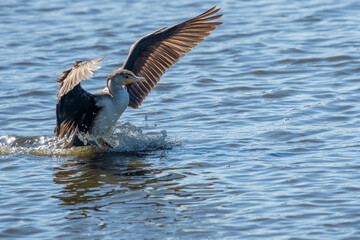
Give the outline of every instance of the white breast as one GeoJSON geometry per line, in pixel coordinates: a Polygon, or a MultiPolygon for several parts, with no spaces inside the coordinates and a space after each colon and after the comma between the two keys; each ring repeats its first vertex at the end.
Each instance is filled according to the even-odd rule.
{"type": "Polygon", "coordinates": [[[117,92],[113,93],[113,97],[106,95],[98,96],[98,101],[97,105],[102,108],[95,119],[94,126],[91,131],[91,133],[96,135],[104,133],[110,130],[115,124],[127,107],[129,103],[129,97],[128,93],[125,89],[121,88],[117,92]]]}

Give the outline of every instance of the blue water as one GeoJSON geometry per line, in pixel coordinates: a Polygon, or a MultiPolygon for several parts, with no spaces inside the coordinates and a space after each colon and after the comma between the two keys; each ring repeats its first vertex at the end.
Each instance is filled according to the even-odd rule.
{"type": "Polygon", "coordinates": [[[360,176],[359,172],[360,122],[360,60],[360,1],[277,1],[271,0],[249,1],[156,1],[152,0],[126,1],[33,1],[7,0],[0,4],[0,238],[57,239],[360,239],[360,176]],[[104,88],[107,75],[122,65],[132,44],[141,37],[165,26],[171,26],[201,13],[215,5],[222,7],[223,23],[203,42],[166,73],[138,110],[128,109],[120,119],[113,139],[120,145],[113,151],[102,151],[92,148],[62,150],[54,136],[56,95],[58,88],[55,79],[76,61],[108,56],[94,77],[84,82],[83,87],[92,92],[104,88]]]}

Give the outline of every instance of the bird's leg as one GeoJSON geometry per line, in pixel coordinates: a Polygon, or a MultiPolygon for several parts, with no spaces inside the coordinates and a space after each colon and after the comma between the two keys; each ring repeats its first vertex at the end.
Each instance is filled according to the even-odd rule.
{"type": "Polygon", "coordinates": [[[96,141],[98,144],[99,145],[105,148],[113,148],[111,145],[102,138],[98,138],[96,141]]]}

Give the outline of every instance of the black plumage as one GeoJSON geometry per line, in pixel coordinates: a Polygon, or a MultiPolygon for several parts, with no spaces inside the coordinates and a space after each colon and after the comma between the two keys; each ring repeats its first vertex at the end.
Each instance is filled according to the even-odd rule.
{"type": "MultiPolygon", "coordinates": [[[[73,133],[77,134],[78,132],[85,133],[89,132],[94,125],[94,120],[101,108],[96,105],[96,96],[87,92],[78,84],[71,90],[66,94],[59,98],[58,103],[56,106],[56,126],[54,131],[57,137],[61,138],[65,137],[69,137],[73,133]]],[[[78,143],[77,145],[82,145],[78,143]]]]}

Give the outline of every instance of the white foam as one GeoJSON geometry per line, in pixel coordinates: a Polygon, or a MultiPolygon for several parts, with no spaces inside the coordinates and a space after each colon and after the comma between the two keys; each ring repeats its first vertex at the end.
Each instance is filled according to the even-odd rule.
{"type": "MultiPolygon", "coordinates": [[[[167,132],[164,130],[158,132],[153,129],[147,132],[127,122],[123,123],[117,123],[113,131],[107,133],[101,136],[104,140],[110,144],[113,148],[106,148],[98,146],[75,147],[70,149],[63,149],[63,148],[68,140],[61,139],[61,140],[51,137],[40,136],[30,137],[0,136],[0,153],[4,154],[13,153],[29,153],[37,155],[74,155],[81,154],[85,152],[102,152],[106,151],[117,152],[140,152],[171,148],[177,141],[167,139],[167,132]]],[[[95,139],[88,135],[84,135],[83,138],[88,141],[94,141],[95,139]]]]}
{"type": "Polygon", "coordinates": [[[113,134],[109,137],[109,143],[114,147],[113,151],[120,152],[127,152],[146,151],[169,147],[170,141],[166,141],[167,133],[164,129],[163,131],[152,133],[144,133],[141,128],[135,126],[127,122],[125,123],[118,123],[113,134]]]}

